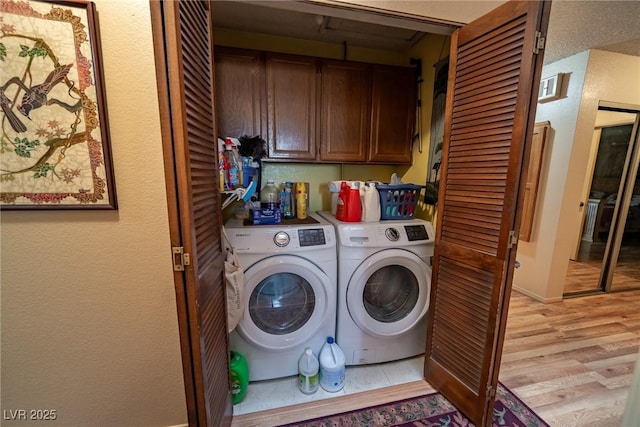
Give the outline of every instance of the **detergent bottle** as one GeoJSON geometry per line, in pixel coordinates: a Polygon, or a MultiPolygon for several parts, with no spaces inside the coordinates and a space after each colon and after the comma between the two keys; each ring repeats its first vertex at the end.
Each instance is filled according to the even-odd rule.
{"type": "Polygon", "coordinates": [[[373,182],[371,182],[364,186],[364,194],[362,197],[362,222],[375,222],[380,220],[380,203],[378,190],[373,182]]]}
{"type": "Polygon", "coordinates": [[[336,392],[340,390],[344,387],[345,377],[345,357],[342,350],[335,341],[333,337],[327,337],[327,341],[323,346],[321,350],[319,359],[320,369],[320,373],[319,377],[320,385],[323,389],[329,392],[336,392]]]}
{"type": "Polygon", "coordinates": [[[357,222],[361,221],[362,212],[361,208],[360,191],[360,181],[354,181],[349,184],[349,188],[347,196],[346,211],[346,217],[345,221],[350,222],[357,222]]]}
{"type": "Polygon", "coordinates": [[[299,359],[298,364],[298,383],[300,391],[305,394],[313,394],[319,389],[319,362],[317,358],[310,347],[307,347],[299,359]]]}
{"type": "Polygon", "coordinates": [[[232,400],[233,404],[240,403],[244,398],[248,390],[249,376],[249,368],[246,359],[239,353],[231,350],[230,355],[230,368],[231,386],[232,400]]]}
{"type": "Polygon", "coordinates": [[[340,190],[338,194],[338,198],[337,200],[335,218],[341,221],[346,221],[346,216],[347,212],[346,209],[346,205],[348,201],[349,187],[346,181],[342,181],[340,185],[340,190]]]}

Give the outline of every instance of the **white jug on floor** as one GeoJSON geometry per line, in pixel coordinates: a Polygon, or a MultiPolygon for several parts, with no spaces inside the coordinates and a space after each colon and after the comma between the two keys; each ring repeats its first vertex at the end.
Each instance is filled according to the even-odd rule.
{"type": "Polygon", "coordinates": [[[345,357],[342,350],[335,341],[333,337],[328,337],[326,342],[321,349],[319,360],[320,368],[320,386],[325,390],[329,392],[336,392],[340,390],[344,387],[345,375],[345,357]]]}

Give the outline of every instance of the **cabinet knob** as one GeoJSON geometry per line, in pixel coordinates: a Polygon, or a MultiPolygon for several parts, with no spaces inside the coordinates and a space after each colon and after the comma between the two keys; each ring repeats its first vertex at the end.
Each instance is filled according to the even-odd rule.
{"type": "Polygon", "coordinates": [[[579,207],[584,207],[585,203],[584,205],[584,202],[580,202],[579,207]]]}

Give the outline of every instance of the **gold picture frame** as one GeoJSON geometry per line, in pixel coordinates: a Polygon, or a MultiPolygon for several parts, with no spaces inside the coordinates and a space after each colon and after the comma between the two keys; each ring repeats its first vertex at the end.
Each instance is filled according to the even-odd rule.
{"type": "Polygon", "coordinates": [[[104,94],[97,15],[94,4],[88,1],[28,1],[0,0],[0,209],[117,209],[117,204],[110,149],[106,103],[104,94]]]}

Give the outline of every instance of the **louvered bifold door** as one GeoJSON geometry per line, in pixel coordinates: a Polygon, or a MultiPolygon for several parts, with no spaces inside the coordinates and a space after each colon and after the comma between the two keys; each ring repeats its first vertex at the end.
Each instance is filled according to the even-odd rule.
{"type": "Polygon", "coordinates": [[[537,93],[543,54],[535,54],[536,32],[547,24],[542,2],[511,1],[454,33],[452,41],[447,99],[441,183],[438,201],[437,227],[425,363],[425,377],[477,425],[490,425],[494,393],[496,385],[514,263],[515,247],[510,236],[517,235],[517,209],[523,161],[534,121],[535,103],[532,92],[537,93]]]}
{"type": "MultiPolygon", "coordinates": [[[[182,246],[191,259],[184,259],[184,272],[176,272],[178,282],[183,278],[186,297],[187,337],[181,323],[181,337],[184,366],[191,369],[192,378],[185,378],[190,425],[209,426],[230,425],[232,413],[226,319],[226,302],[223,275],[224,255],[221,242],[221,198],[219,190],[217,144],[215,136],[214,94],[210,2],[189,0],[162,1],[160,7],[152,1],[155,38],[160,31],[158,23],[162,18],[163,43],[156,42],[156,56],[164,54],[164,69],[158,71],[159,76],[166,79],[164,92],[162,83],[158,83],[161,100],[161,112],[169,116],[162,117],[163,139],[171,138],[170,147],[165,143],[165,158],[170,152],[175,160],[173,165],[165,163],[168,175],[174,171],[174,187],[167,183],[170,206],[172,195],[177,199],[176,217],[170,216],[172,231],[172,246],[182,246]],[[180,242],[174,242],[173,227],[177,222],[180,242]],[[190,363],[184,362],[190,356],[190,363]]],[[[178,304],[180,304],[180,293],[178,288],[178,304]]]]}

